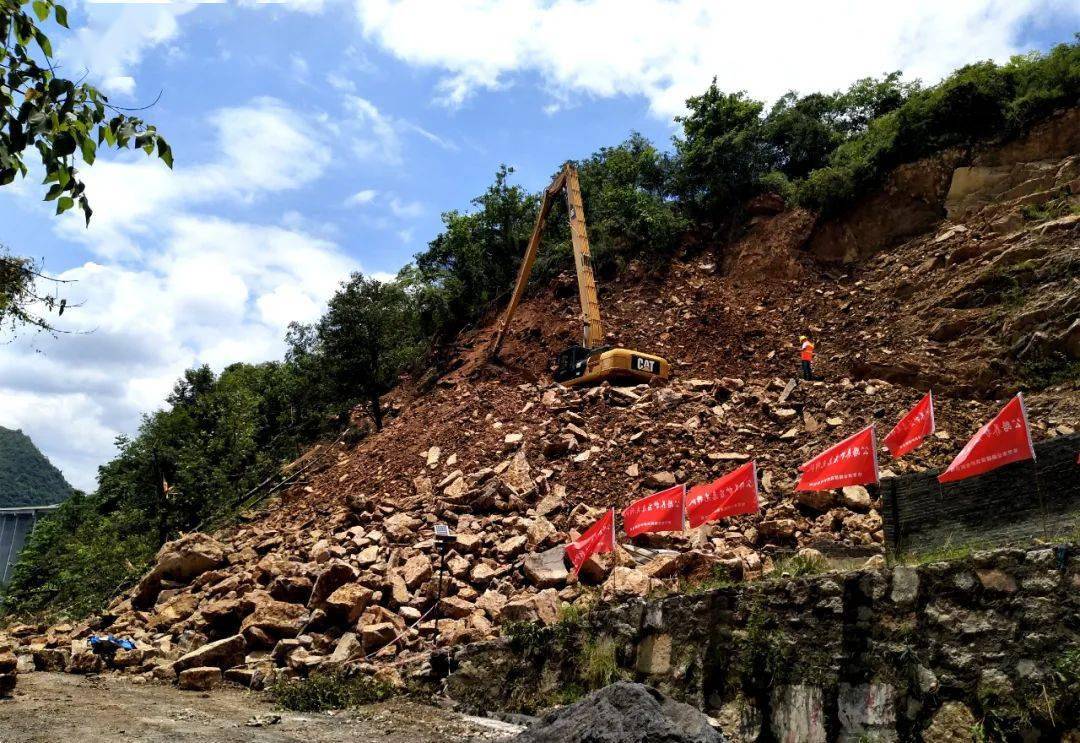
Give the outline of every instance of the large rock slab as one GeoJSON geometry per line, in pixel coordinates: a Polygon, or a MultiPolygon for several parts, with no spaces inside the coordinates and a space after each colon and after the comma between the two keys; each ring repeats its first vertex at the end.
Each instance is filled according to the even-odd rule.
{"type": "Polygon", "coordinates": [[[226,561],[226,553],[224,545],[207,535],[199,532],[192,532],[162,546],[157,554],[154,568],[152,572],[155,576],[181,582],[187,582],[207,571],[223,565],[226,561]]]}
{"type": "Polygon", "coordinates": [[[777,740],[805,743],[827,743],[827,736],[825,728],[825,713],[823,693],[820,687],[805,685],[790,685],[773,688],[771,709],[772,707],[771,728],[777,740]]]}
{"type": "Polygon", "coordinates": [[[565,548],[561,545],[542,552],[529,554],[525,558],[523,564],[523,571],[527,580],[532,584],[540,588],[556,587],[564,584],[568,577],[568,572],[565,566],[564,559],[565,548]]]}
{"type": "Polygon", "coordinates": [[[185,670],[180,673],[178,681],[179,688],[183,690],[209,691],[222,682],[222,670],[217,667],[196,667],[185,670]]]}
{"type": "Polygon", "coordinates": [[[238,634],[202,646],[186,654],[173,663],[173,668],[177,675],[190,668],[201,667],[213,667],[227,669],[241,664],[244,660],[247,644],[243,636],[238,634]]]}
{"type": "Polygon", "coordinates": [[[666,743],[724,743],[725,738],[710,726],[707,717],[692,706],[671,700],[656,690],[641,684],[618,682],[591,694],[577,703],[554,711],[514,739],[519,743],[644,743],[648,741],[662,741],[666,743]]]}
{"type": "Polygon", "coordinates": [[[256,630],[273,637],[295,637],[299,632],[309,617],[307,610],[301,605],[278,601],[271,599],[265,599],[257,603],[255,610],[244,619],[241,625],[241,633],[246,635],[250,638],[254,637],[251,631],[256,630]]]}
{"type": "Polygon", "coordinates": [[[335,560],[329,564],[325,570],[319,575],[315,581],[308,604],[311,609],[325,608],[325,602],[337,589],[346,584],[355,581],[357,576],[356,572],[349,564],[339,560],[335,560]]]}

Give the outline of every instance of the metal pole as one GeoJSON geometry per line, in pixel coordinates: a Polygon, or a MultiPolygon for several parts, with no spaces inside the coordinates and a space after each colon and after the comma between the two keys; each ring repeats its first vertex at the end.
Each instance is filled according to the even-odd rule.
{"type": "Polygon", "coordinates": [[[1039,475],[1039,470],[1037,460],[1033,458],[1032,460],[1034,471],[1034,476],[1037,496],[1043,524],[1044,537],[1050,539],[1046,509],[1041,487],[1039,475]]]}
{"type": "Polygon", "coordinates": [[[435,622],[434,647],[437,648],[439,637],[439,624],[441,596],[441,591],[443,580],[444,564],[444,560],[446,548],[442,541],[437,539],[436,543],[440,556],[439,572],[437,582],[437,590],[435,610],[435,622]]]}

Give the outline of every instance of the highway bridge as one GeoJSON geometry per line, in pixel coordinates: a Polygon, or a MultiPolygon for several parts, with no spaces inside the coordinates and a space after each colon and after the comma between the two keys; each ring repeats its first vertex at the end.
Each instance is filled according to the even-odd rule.
{"type": "Polygon", "coordinates": [[[49,506],[20,507],[12,508],[0,508],[0,585],[5,585],[10,578],[15,563],[28,535],[40,517],[56,509],[57,505],[49,506]]]}

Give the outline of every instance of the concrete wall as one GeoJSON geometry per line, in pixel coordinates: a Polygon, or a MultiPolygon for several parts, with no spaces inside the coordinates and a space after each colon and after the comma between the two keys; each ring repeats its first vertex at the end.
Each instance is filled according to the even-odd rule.
{"type": "Polygon", "coordinates": [[[6,585],[11,576],[11,572],[28,535],[39,517],[44,514],[54,510],[56,506],[35,507],[0,509],[0,586],[6,585]]]}
{"type": "Polygon", "coordinates": [[[504,642],[469,647],[455,654],[445,690],[470,708],[535,710],[588,689],[602,646],[612,648],[619,675],[644,681],[719,718],[733,741],[971,740],[979,727],[992,740],[1080,740],[1080,729],[1080,555],[1076,544],[1064,548],[1010,549],[979,553],[951,562],[782,579],[601,609],[546,629],[511,628],[504,642]]]}

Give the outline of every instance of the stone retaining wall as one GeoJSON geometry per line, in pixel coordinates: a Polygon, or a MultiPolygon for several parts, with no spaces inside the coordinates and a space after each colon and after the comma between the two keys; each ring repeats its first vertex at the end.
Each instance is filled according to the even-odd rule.
{"type": "Polygon", "coordinates": [[[1018,462],[980,476],[939,486],[936,472],[917,473],[883,480],[879,490],[883,508],[882,516],[887,548],[895,554],[933,550],[945,547],[976,543],[984,547],[1027,541],[1033,538],[1063,539],[1068,535],[1080,533],[1080,465],[1076,462],[1080,448],[1080,433],[1052,438],[1035,445],[1037,461],[1018,462]]]}
{"type": "Polygon", "coordinates": [[[733,741],[971,740],[975,739],[1080,740],[1080,567],[1077,545],[1062,548],[1010,549],[979,553],[957,561],[778,580],[596,610],[581,618],[568,617],[553,628],[511,627],[506,641],[470,646],[452,657],[446,692],[470,708],[532,710],[573,697],[615,676],[640,679],[719,718],[733,741]]]}

